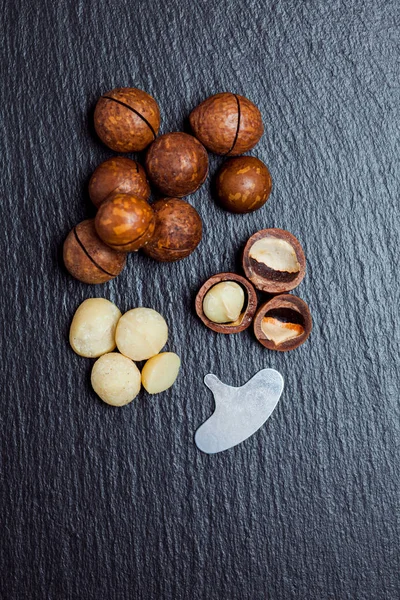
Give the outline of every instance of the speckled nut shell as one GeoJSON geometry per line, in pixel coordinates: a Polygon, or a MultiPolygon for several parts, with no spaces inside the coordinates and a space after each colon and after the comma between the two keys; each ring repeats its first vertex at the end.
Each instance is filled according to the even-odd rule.
{"type": "Polygon", "coordinates": [[[116,277],[121,272],[125,265],[126,261],[126,255],[111,248],[104,243],[97,235],[94,224],[94,219],[89,219],[82,222],[75,226],[68,235],[64,243],[63,250],[63,257],[66,268],[73,277],[87,284],[97,284],[106,282],[116,277]]]}
{"type": "Polygon", "coordinates": [[[217,154],[232,156],[243,154],[255,146],[264,132],[264,128],[260,111],[251,101],[240,95],[228,92],[224,92],[212,96],[205,100],[192,111],[189,118],[190,124],[194,134],[208,150],[217,154]]]}
{"type": "Polygon", "coordinates": [[[142,166],[135,161],[125,157],[117,156],[109,159],[100,164],[94,172],[89,182],[89,196],[94,205],[98,208],[103,201],[112,193],[120,192],[134,195],[147,201],[150,196],[150,187],[147,181],[146,174],[142,166]]]}
{"type": "Polygon", "coordinates": [[[208,156],[206,150],[198,140],[192,136],[181,132],[172,132],[160,136],[150,147],[146,155],[145,167],[150,180],[163,195],[174,197],[183,197],[196,191],[205,181],[208,171],[208,156]]]}
{"type": "Polygon", "coordinates": [[[158,105],[154,98],[142,90],[135,88],[117,88],[106,93],[98,100],[94,114],[94,123],[97,134],[104,144],[113,150],[119,152],[133,152],[140,151],[147,147],[157,136],[160,124],[160,113],[158,105]]]}
{"type": "Polygon", "coordinates": [[[250,237],[246,244],[243,254],[243,268],[246,276],[254,285],[258,289],[267,293],[276,294],[292,290],[298,286],[305,276],[306,266],[306,260],[303,249],[296,237],[286,230],[274,228],[259,231],[250,237]],[[260,252],[268,252],[266,262],[253,258],[256,256],[261,257],[260,252]],[[267,247],[263,248],[264,243],[267,247]]]}
{"type": "Polygon", "coordinates": [[[267,167],[262,161],[255,157],[247,156],[242,156],[229,159],[223,164],[216,177],[215,188],[218,202],[225,209],[234,213],[246,213],[255,211],[262,207],[267,201],[271,191],[272,185],[272,181],[271,176],[267,167]]]}
{"type": "Polygon", "coordinates": [[[132,195],[116,193],[112,195],[106,200],[101,205],[95,219],[95,225],[97,233],[106,244],[115,249],[125,252],[135,251],[144,246],[151,238],[154,232],[155,221],[153,211],[150,205],[145,201],[132,195]]]}
{"type": "Polygon", "coordinates": [[[180,260],[187,257],[193,252],[200,242],[202,238],[202,222],[200,217],[196,210],[187,202],[178,198],[165,198],[159,200],[152,205],[155,216],[155,230],[152,238],[143,249],[146,254],[157,261],[169,262],[180,260]]]}
{"type": "Polygon", "coordinates": [[[263,304],[258,310],[254,320],[254,333],[259,342],[266,348],[283,352],[295,349],[305,342],[308,338],[312,330],[312,317],[308,305],[301,299],[290,294],[282,294],[263,304]],[[262,327],[264,317],[280,323],[286,331],[295,336],[281,343],[275,343],[272,339],[268,339],[265,334],[262,327]]]}
{"type": "Polygon", "coordinates": [[[248,328],[252,322],[255,313],[257,308],[257,294],[252,284],[243,277],[234,273],[219,273],[208,279],[203,285],[197,294],[195,301],[195,307],[197,315],[208,328],[218,333],[229,334],[238,333],[248,328]],[[246,297],[245,302],[245,309],[241,316],[239,323],[234,325],[230,324],[226,324],[216,323],[207,318],[203,309],[203,301],[208,291],[217,284],[224,281],[230,281],[238,283],[244,288],[246,297]]]}

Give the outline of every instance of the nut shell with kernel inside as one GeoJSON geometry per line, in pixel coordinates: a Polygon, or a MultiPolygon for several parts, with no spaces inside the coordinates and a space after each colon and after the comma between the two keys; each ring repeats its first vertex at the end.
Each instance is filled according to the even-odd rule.
{"type": "Polygon", "coordinates": [[[204,147],[197,139],[190,135],[182,132],[172,132],[160,136],[150,147],[146,155],[145,168],[151,183],[155,185],[162,194],[172,197],[183,197],[196,191],[205,181],[208,171],[208,156],[204,147]]]}
{"type": "Polygon", "coordinates": [[[96,230],[100,238],[109,246],[122,252],[126,252],[135,251],[144,246],[152,237],[154,230],[155,222],[153,210],[147,202],[140,198],[127,194],[116,193],[112,195],[101,204],[95,219],[95,224],[96,230]]]}
{"type": "Polygon", "coordinates": [[[192,111],[189,118],[190,124],[194,134],[209,151],[226,156],[235,156],[245,153],[256,145],[264,132],[264,128],[260,111],[251,101],[241,95],[228,92],[224,92],[212,96],[206,99],[192,111]]]}
{"type": "Polygon", "coordinates": [[[259,309],[255,317],[253,326],[255,335],[259,342],[266,348],[283,352],[292,350],[298,347],[307,340],[312,330],[312,318],[308,305],[301,299],[290,294],[281,294],[264,303],[259,309]]]}
{"type": "Polygon", "coordinates": [[[215,188],[218,201],[223,208],[234,213],[248,213],[260,209],[266,202],[270,194],[272,186],[272,181],[271,176],[267,167],[262,161],[255,157],[247,156],[243,156],[229,159],[223,165],[216,176],[215,188]]]}
{"type": "Polygon", "coordinates": [[[94,123],[96,132],[103,143],[113,150],[119,152],[133,152],[140,151],[147,147],[157,136],[160,125],[160,113],[158,105],[155,99],[147,93],[137,88],[116,88],[102,95],[97,103],[94,114],[94,123]]]}
{"type": "Polygon", "coordinates": [[[159,261],[166,262],[178,261],[187,257],[196,249],[202,238],[202,222],[200,216],[194,208],[187,202],[178,198],[165,198],[159,200],[152,205],[155,216],[155,230],[152,238],[143,249],[146,254],[152,258],[159,261]]]}
{"type": "Polygon", "coordinates": [[[98,208],[105,199],[113,193],[117,192],[130,194],[148,200],[150,196],[150,187],[147,181],[146,174],[142,166],[135,161],[125,157],[118,156],[108,159],[99,165],[94,172],[89,182],[89,196],[94,205],[98,208]]]}
{"type": "Polygon", "coordinates": [[[300,243],[295,236],[288,231],[276,228],[260,230],[250,237],[246,244],[243,254],[243,268],[246,276],[256,288],[267,293],[276,294],[294,290],[305,277],[306,265],[305,255],[300,243]]]}
{"type": "Polygon", "coordinates": [[[111,248],[102,241],[97,234],[94,223],[94,219],[89,219],[82,222],[75,226],[68,235],[64,243],[63,250],[63,257],[64,263],[67,269],[72,276],[82,282],[89,284],[98,284],[107,282],[118,276],[124,267],[126,262],[126,254],[118,251],[111,248]]]}

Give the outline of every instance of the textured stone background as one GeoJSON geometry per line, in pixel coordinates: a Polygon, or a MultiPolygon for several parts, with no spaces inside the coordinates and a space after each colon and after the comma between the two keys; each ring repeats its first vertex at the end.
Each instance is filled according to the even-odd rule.
{"type": "MultiPolygon", "coordinates": [[[[399,63],[400,7],[398,0],[173,1],[84,0],[65,2],[16,0],[2,3],[1,111],[2,297],[1,307],[2,345],[0,424],[0,595],[1,599],[156,600],[394,600],[399,598],[399,276],[399,63]],[[190,109],[209,95],[226,89],[249,96],[262,110],[267,132],[253,153],[269,165],[275,185],[269,203],[261,212],[240,217],[218,210],[210,195],[210,181],[190,199],[204,219],[204,242],[195,254],[179,264],[158,265],[141,256],[131,256],[126,271],[112,283],[97,287],[82,285],[67,275],[60,260],[62,242],[72,225],[94,213],[87,198],[87,180],[98,163],[113,154],[94,137],[92,113],[98,95],[116,86],[132,85],[150,91],[161,104],[163,132],[182,129],[190,109]],[[197,288],[214,272],[235,269],[243,242],[257,229],[276,226],[288,229],[301,240],[308,258],[308,275],[296,292],[311,304],[315,328],[309,342],[295,352],[281,355],[265,351],[248,332],[234,337],[213,335],[194,315],[193,301],[197,288]],[[69,348],[67,335],[71,317],[82,300],[93,295],[110,298],[123,310],[139,305],[151,306],[165,314],[172,330],[168,347],[183,356],[183,370],[174,390],[157,397],[142,396],[130,406],[115,411],[100,402],[89,388],[90,361],[77,357],[69,348]],[[279,406],[266,426],[241,446],[213,458],[200,454],[193,443],[193,432],[212,411],[212,397],[201,381],[211,371],[230,384],[240,385],[266,365],[280,370],[287,384],[279,406]]],[[[211,176],[222,161],[211,156],[211,176]]]]}

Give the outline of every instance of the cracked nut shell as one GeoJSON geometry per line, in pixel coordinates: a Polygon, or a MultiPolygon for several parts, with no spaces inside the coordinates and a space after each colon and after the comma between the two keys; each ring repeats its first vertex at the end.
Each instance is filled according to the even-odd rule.
{"type": "Polygon", "coordinates": [[[94,219],[90,219],[82,222],[75,226],[68,235],[64,243],[63,250],[63,257],[64,263],[67,269],[72,276],[82,282],[89,284],[98,284],[107,282],[119,275],[126,263],[126,255],[111,248],[100,239],[95,230],[94,219]]]}
{"type": "Polygon", "coordinates": [[[264,132],[264,128],[260,111],[251,101],[241,95],[228,92],[224,92],[209,97],[194,109],[191,113],[189,119],[191,127],[195,135],[207,149],[214,153],[229,156],[235,156],[245,153],[255,146],[264,132]]]}
{"type": "Polygon", "coordinates": [[[158,105],[155,99],[144,91],[137,88],[116,88],[106,93],[98,100],[94,114],[94,122],[96,133],[105,145],[117,152],[133,152],[140,151],[147,147],[157,136],[160,124],[160,113],[158,105]]]}
{"type": "Polygon", "coordinates": [[[219,273],[208,279],[203,285],[198,292],[195,301],[195,307],[197,315],[208,328],[218,333],[229,334],[238,333],[248,328],[252,322],[255,313],[257,308],[257,294],[252,284],[243,277],[234,273],[219,273]],[[226,281],[230,281],[235,282],[241,285],[245,292],[245,302],[244,309],[238,321],[234,323],[216,323],[207,318],[203,309],[203,301],[208,291],[217,284],[226,281]]]}
{"type": "Polygon", "coordinates": [[[290,294],[282,294],[263,304],[259,309],[254,320],[254,333],[259,342],[266,348],[283,352],[295,349],[305,342],[308,338],[312,330],[312,318],[308,305],[301,299],[290,294]]]}
{"type": "Polygon", "coordinates": [[[190,255],[196,248],[199,244],[202,238],[202,222],[200,216],[197,212],[190,204],[183,200],[178,198],[165,198],[159,200],[152,205],[155,216],[155,230],[152,238],[143,249],[146,254],[152,258],[159,261],[166,262],[178,261],[190,255]]]}
{"type": "Polygon", "coordinates": [[[153,210],[149,204],[142,199],[129,194],[116,193],[112,195],[101,204],[95,219],[95,224],[96,230],[101,239],[109,246],[122,252],[126,252],[135,251],[144,246],[152,237],[154,230],[155,222],[153,210]]]}
{"type": "Polygon", "coordinates": [[[246,276],[254,285],[258,289],[267,293],[276,294],[294,290],[305,277],[306,261],[302,247],[296,237],[286,230],[274,228],[259,231],[249,238],[243,251],[243,268],[246,276]]]}
{"type": "Polygon", "coordinates": [[[146,174],[142,166],[135,161],[125,157],[119,156],[108,159],[100,164],[93,173],[89,183],[89,196],[94,205],[98,208],[105,199],[113,193],[117,192],[131,194],[142,199],[147,201],[150,196],[150,187],[147,181],[146,174]]]}
{"type": "Polygon", "coordinates": [[[267,201],[271,191],[272,185],[272,181],[271,176],[267,167],[262,161],[255,157],[247,156],[236,157],[226,161],[218,172],[216,179],[216,192],[218,201],[223,208],[234,213],[246,213],[254,211],[262,207],[267,201]]]}
{"type": "Polygon", "coordinates": [[[146,171],[150,180],[163,195],[174,197],[183,197],[196,191],[205,181],[208,171],[208,156],[204,147],[197,139],[190,135],[182,132],[172,132],[160,136],[150,147],[147,153],[145,164],[146,171]]]}

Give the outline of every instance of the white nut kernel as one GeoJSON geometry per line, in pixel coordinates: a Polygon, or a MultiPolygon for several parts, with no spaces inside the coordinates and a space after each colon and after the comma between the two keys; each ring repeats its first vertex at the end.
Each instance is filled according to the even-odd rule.
{"type": "Polygon", "coordinates": [[[96,361],[93,367],[91,375],[91,382],[93,389],[96,393],[104,402],[113,406],[122,406],[128,404],[136,397],[140,390],[141,386],[141,374],[135,363],[128,358],[118,353],[110,353],[102,356],[96,361]]]}
{"type": "Polygon", "coordinates": [[[142,383],[144,387],[149,394],[156,394],[165,391],[173,385],[178,375],[181,363],[179,356],[171,352],[165,352],[152,357],[147,361],[142,370],[142,383]]]}
{"type": "Polygon", "coordinates": [[[239,319],[245,300],[244,292],[241,286],[235,282],[231,281],[224,281],[215,285],[208,291],[203,300],[203,309],[204,313],[209,320],[216,323],[232,323],[239,319]]]}
{"type": "Polygon", "coordinates": [[[300,271],[300,267],[295,250],[287,241],[274,237],[266,237],[256,241],[251,247],[249,254],[249,257],[257,261],[276,271],[291,273],[296,273],[300,271]]]}
{"type": "Polygon", "coordinates": [[[146,360],[159,353],[167,341],[168,335],[168,327],[163,317],[153,309],[140,307],[130,310],[122,316],[118,323],[116,331],[116,343],[118,348],[121,353],[135,361],[146,360]]]}
{"type": "Polygon", "coordinates": [[[115,338],[116,325],[121,317],[121,311],[110,301],[102,298],[91,298],[84,301],[78,308],[73,318],[70,329],[69,339],[72,349],[80,356],[91,358],[96,358],[115,349],[116,345],[115,338]]]}
{"type": "Polygon", "coordinates": [[[304,329],[300,324],[282,322],[272,317],[263,317],[261,324],[261,329],[266,338],[272,341],[277,345],[284,343],[301,335],[304,333],[304,329]]]}

